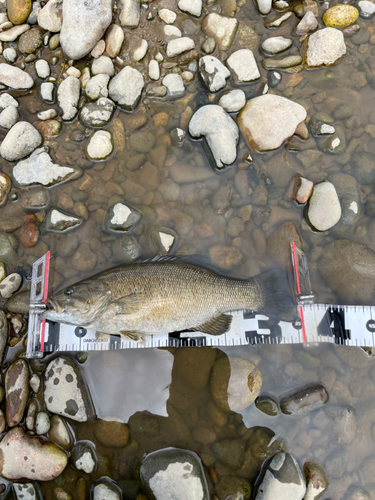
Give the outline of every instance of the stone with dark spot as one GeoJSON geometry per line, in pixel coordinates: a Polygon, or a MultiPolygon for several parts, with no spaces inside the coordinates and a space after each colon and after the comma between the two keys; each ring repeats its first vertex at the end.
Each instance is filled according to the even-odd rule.
{"type": "Polygon", "coordinates": [[[51,361],[46,370],[44,398],[46,406],[50,412],[64,416],[80,422],[84,422],[93,418],[94,414],[94,408],[87,388],[85,384],[80,371],[73,359],[67,356],[62,356],[51,361]]]}
{"type": "Polygon", "coordinates": [[[26,361],[22,359],[18,359],[11,364],[7,371],[5,379],[6,409],[6,419],[7,423],[10,427],[14,427],[22,420],[29,394],[29,369],[26,361]]]}

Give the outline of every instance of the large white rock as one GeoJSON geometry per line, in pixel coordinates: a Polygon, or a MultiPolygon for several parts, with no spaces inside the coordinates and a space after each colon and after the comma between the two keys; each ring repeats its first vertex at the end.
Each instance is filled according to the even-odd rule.
{"type": "Polygon", "coordinates": [[[244,108],[240,113],[238,117],[238,123],[242,132],[250,146],[259,152],[274,150],[281,146],[285,140],[291,137],[295,132],[298,125],[306,119],[307,114],[304,107],[286,98],[279,96],[270,94],[266,94],[249,100],[244,108]]]}
{"type": "Polygon", "coordinates": [[[51,82],[43,82],[41,85],[40,90],[40,94],[42,99],[47,102],[53,102],[54,98],[53,96],[54,92],[54,84],[51,82]]]}
{"type": "Polygon", "coordinates": [[[72,120],[78,112],[78,105],[80,93],[80,83],[79,79],[73,76],[69,76],[64,80],[62,81],[58,88],[57,93],[57,97],[60,108],[63,110],[62,120],[72,120]]]}
{"type": "Polygon", "coordinates": [[[125,66],[115,77],[111,79],[109,86],[109,97],[120,106],[129,111],[133,111],[139,103],[144,85],[144,80],[142,74],[137,70],[129,66],[125,66]]]}
{"type": "Polygon", "coordinates": [[[252,51],[249,49],[241,49],[231,54],[227,60],[227,65],[231,71],[234,79],[236,83],[240,83],[249,82],[256,80],[260,77],[260,73],[258,69],[256,61],[252,51]]]}
{"type": "Polygon", "coordinates": [[[335,188],[333,184],[329,182],[322,182],[322,183],[315,185],[309,201],[308,214],[308,218],[312,226],[319,231],[326,231],[332,228],[341,218],[341,205],[335,188]]]}
{"type": "Polygon", "coordinates": [[[20,121],[11,128],[5,137],[0,148],[0,155],[8,161],[16,161],[25,157],[34,151],[43,142],[43,138],[36,128],[32,126],[29,122],[20,121]]]}
{"type": "Polygon", "coordinates": [[[237,19],[223,16],[215,13],[210,13],[204,18],[202,26],[203,31],[209,36],[214,38],[220,50],[228,50],[232,43],[238,26],[238,22],[237,19]]]}
{"type": "Polygon", "coordinates": [[[121,26],[131,28],[135,28],[138,26],[140,18],[140,0],[119,0],[119,7],[121,10],[119,18],[121,26]]]}
{"type": "Polygon", "coordinates": [[[34,83],[33,78],[29,74],[17,67],[4,63],[0,63],[0,83],[5,85],[14,89],[28,89],[32,87],[34,83]]]}
{"type": "Polygon", "coordinates": [[[306,61],[306,65],[311,68],[316,67],[331,66],[338,62],[346,53],[346,46],[343,33],[339,30],[331,27],[326,27],[310,35],[307,42],[306,61]]]}
{"type": "Polygon", "coordinates": [[[181,54],[189,50],[195,49],[195,45],[194,40],[188,37],[183,37],[181,38],[175,39],[168,42],[167,47],[167,56],[170,58],[176,57],[181,54]]]}
{"type": "Polygon", "coordinates": [[[198,109],[191,118],[189,125],[189,132],[193,138],[197,138],[204,137],[212,156],[211,160],[215,168],[223,168],[224,166],[233,164],[236,159],[237,153],[237,145],[239,137],[238,127],[234,121],[224,110],[221,106],[215,105],[205,105],[198,109]]]}
{"type": "Polygon", "coordinates": [[[110,155],[113,150],[113,146],[111,133],[107,131],[103,130],[99,130],[94,133],[91,137],[87,145],[87,155],[90,159],[97,160],[102,160],[106,158],[110,155]]]}
{"type": "Polygon", "coordinates": [[[179,9],[182,11],[192,15],[199,18],[202,12],[202,0],[179,0],[178,5],[179,9]]]}
{"type": "Polygon", "coordinates": [[[201,77],[206,86],[211,92],[215,92],[224,88],[226,84],[226,80],[230,77],[230,71],[222,64],[220,60],[215,57],[210,55],[207,55],[199,59],[199,69],[201,77]]]}
{"type": "Polygon", "coordinates": [[[62,16],[63,0],[49,0],[43,8],[39,11],[38,18],[38,25],[44,29],[53,33],[60,32],[62,25],[62,16]]]}
{"type": "Polygon", "coordinates": [[[60,35],[60,43],[63,50],[67,57],[74,60],[80,59],[86,55],[93,49],[97,42],[101,39],[112,20],[112,0],[92,0],[88,1],[76,0],[64,0],[63,5],[63,20],[60,35]]]}

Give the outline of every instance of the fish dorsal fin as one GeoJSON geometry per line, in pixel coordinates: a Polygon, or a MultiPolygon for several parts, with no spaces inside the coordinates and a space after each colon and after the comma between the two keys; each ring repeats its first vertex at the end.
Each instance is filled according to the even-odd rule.
{"type": "Polygon", "coordinates": [[[199,327],[189,329],[188,331],[197,331],[211,335],[220,335],[225,333],[229,330],[232,320],[232,316],[224,314],[220,314],[219,316],[215,317],[199,326],[199,327]]]}
{"type": "Polygon", "coordinates": [[[144,301],[144,295],[140,292],[136,292],[138,293],[133,293],[122,297],[112,302],[112,306],[114,307],[116,315],[123,314],[133,314],[139,311],[143,306],[142,302],[144,301]]]}

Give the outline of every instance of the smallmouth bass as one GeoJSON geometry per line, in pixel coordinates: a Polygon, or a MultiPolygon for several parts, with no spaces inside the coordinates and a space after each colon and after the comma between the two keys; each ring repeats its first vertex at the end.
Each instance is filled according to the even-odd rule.
{"type": "Polygon", "coordinates": [[[90,328],[108,334],[123,334],[136,341],[151,335],[166,334],[177,331],[199,331],[212,335],[219,335],[228,331],[232,318],[227,313],[237,310],[248,309],[281,319],[291,320],[291,308],[292,304],[285,275],[280,276],[279,271],[272,270],[247,280],[234,279],[222,276],[213,271],[183,260],[161,260],[125,265],[99,274],[69,287],[49,299],[43,317],[52,321],[90,328]]]}

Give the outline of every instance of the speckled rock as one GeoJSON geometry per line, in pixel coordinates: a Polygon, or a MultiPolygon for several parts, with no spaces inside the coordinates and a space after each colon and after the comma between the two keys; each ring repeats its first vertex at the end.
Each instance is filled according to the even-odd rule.
{"type": "Polygon", "coordinates": [[[27,56],[28,54],[32,54],[36,52],[41,46],[43,42],[43,34],[41,30],[37,27],[35,27],[23,33],[19,39],[18,44],[18,48],[23,55],[27,56]]]}
{"type": "Polygon", "coordinates": [[[57,415],[53,415],[50,422],[50,428],[48,436],[51,441],[55,443],[59,446],[64,449],[69,449],[71,445],[71,439],[68,431],[62,418],[57,415]]]}
{"type": "Polygon", "coordinates": [[[85,422],[93,417],[93,410],[90,397],[79,370],[77,366],[71,358],[65,356],[56,358],[47,365],[46,369],[44,383],[45,383],[44,400],[48,411],[60,415],[67,417],[79,422],[85,422]]]}
{"type": "Polygon", "coordinates": [[[7,423],[10,427],[14,427],[22,420],[29,393],[29,386],[28,382],[29,376],[29,371],[27,363],[23,359],[19,359],[11,364],[7,371],[5,381],[6,407],[6,417],[7,423]]]}
{"type": "Polygon", "coordinates": [[[359,13],[356,7],[346,4],[337,4],[325,11],[322,17],[325,25],[333,28],[337,28],[349,25],[355,23],[359,16],[359,13]]]}
{"type": "Polygon", "coordinates": [[[16,427],[8,432],[0,443],[0,475],[10,480],[15,480],[25,478],[34,481],[48,481],[52,480],[61,474],[67,465],[67,457],[65,453],[55,445],[26,435],[22,427],[16,427]],[[20,457],[27,457],[27,460],[20,460],[20,457]]]}
{"type": "Polygon", "coordinates": [[[144,85],[144,81],[143,77],[139,71],[126,65],[115,77],[111,79],[109,86],[109,97],[126,110],[129,111],[133,111],[139,103],[144,85]]]}

